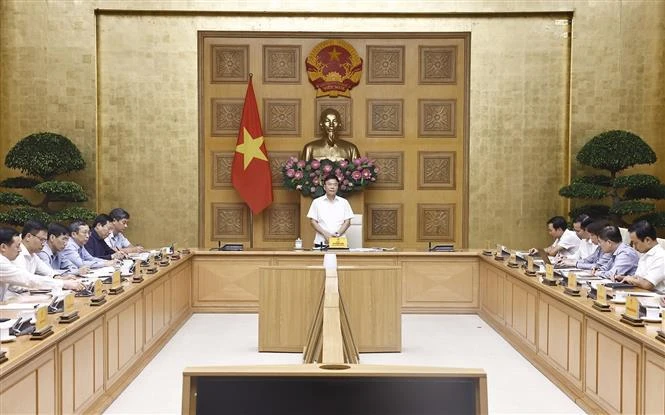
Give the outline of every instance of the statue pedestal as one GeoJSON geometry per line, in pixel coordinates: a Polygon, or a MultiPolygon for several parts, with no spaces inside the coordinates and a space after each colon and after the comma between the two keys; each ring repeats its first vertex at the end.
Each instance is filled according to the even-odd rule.
{"type": "MultiPolygon", "coordinates": [[[[310,196],[300,196],[300,237],[303,242],[303,248],[308,249],[312,249],[315,235],[315,232],[311,225],[310,220],[307,215],[313,199],[310,196]]],[[[355,192],[346,197],[350,204],[354,214],[364,214],[364,192],[355,192]]]]}

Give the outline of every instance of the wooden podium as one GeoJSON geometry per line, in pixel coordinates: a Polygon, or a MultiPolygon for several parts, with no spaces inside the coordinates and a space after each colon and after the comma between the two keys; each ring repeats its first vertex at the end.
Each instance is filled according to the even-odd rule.
{"type": "MultiPolygon", "coordinates": [[[[300,237],[303,242],[303,248],[310,249],[312,248],[315,235],[314,230],[310,224],[310,220],[307,215],[313,199],[310,196],[300,196],[300,237]]],[[[354,214],[364,214],[364,193],[361,191],[352,193],[349,196],[345,197],[350,204],[354,214]]]]}
{"type": "MultiPolygon", "coordinates": [[[[265,266],[259,268],[259,352],[294,352],[301,353],[306,343],[306,336],[315,316],[323,290],[325,278],[325,272],[323,266],[265,266]]],[[[354,340],[360,352],[401,352],[401,280],[400,267],[392,266],[342,266],[337,269],[339,281],[339,293],[343,298],[354,340]]]]}

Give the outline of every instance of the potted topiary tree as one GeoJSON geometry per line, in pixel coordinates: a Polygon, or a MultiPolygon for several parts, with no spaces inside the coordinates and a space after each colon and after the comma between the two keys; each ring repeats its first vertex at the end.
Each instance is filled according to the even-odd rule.
{"type": "Polygon", "coordinates": [[[590,203],[577,207],[570,212],[572,218],[583,212],[596,217],[607,217],[620,226],[627,226],[626,216],[631,216],[635,219],[648,219],[654,226],[665,227],[665,212],[656,212],[655,204],[648,200],[665,199],[665,187],[656,176],[644,174],[635,174],[621,175],[624,170],[639,164],[654,164],[658,158],[649,145],[638,136],[630,132],[621,130],[614,130],[604,132],[594,137],[581,148],[576,158],[579,163],[597,169],[606,170],[606,174],[589,175],[573,178],[570,184],[561,188],[558,193],[564,197],[575,199],[595,200],[599,201],[606,200],[609,204],[590,203]]]}
{"type": "Polygon", "coordinates": [[[32,134],[20,140],[8,153],[5,159],[5,166],[21,171],[25,176],[8,178],[0,182],[0,187],[12,189],[31,189],[42,195],[41,200],[37,203],[33,203],[23,195],[12,191],[0,192],[0,204],[5,206],[4,212],[0,212],[0,222],[20,226],[29,219],[38,219],[46,223],[52,220],[66,222],[76,219],[90,220],[94,218],[95,212],[85,208],[73,206],[63,208],[63,202],[83,202],[89,199],[80,184],[71,181],[55,180],[56,176],[80,170],[86,166],[79,149],[67,138],[55,133],[44,132],[32,134]]]}

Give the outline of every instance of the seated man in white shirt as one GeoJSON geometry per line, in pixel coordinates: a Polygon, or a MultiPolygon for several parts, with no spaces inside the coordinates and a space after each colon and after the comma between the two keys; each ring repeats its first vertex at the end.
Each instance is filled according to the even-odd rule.
{"type": "Polygon", "coordinates": [[[24,288],[43,289],[65,289],[78,290],[83,289],[83,285],[76,281],[68,280],[61,280],[41,277],[29,272],[22,268],[15,265],[13,261],[18,257],[20,250],[21,238],[17,231],[12,228],[6,227],[0,227],[0,301],[4,301],[7,297],[7,290],[10,285],[24,288]]]}
{"type": "Polygon", "coordinates": [[[600,248],[598,235],[605,227],[609,225],[609,222],[605,220],[597,220],[588,224],[585,229],[586,233],[589,237],[592,245],[594,248],[593,252],[586,257],[565,259],[562,262],[564,265],[580,269],[587,270],[600,269],[611,260],[613,254],[606,253],[600,248]]]}
{"type": "Polygon", "coordinates": [[[635,223],[629,227],[630,238],[634,248],[639,252],[643,254],[639,259],[636,271],[634,275],[619,277],[617,279],[647,290],[654,290],[665,293],[665,251],[658,243],[656,229],[649,223],[643,220],[635,223]]]}
{"type": "Polygon", "coordinates": [[[124,232],[128,226],[128,224],[130,217],[129,213],[125,210],[121,208],[113,208],[109,214],[111,227],[111,233],[105,238],[105,242],[114,250],[122,252],[126,254],[130,253],[143,252],[144,250],[142,246],[135,246],[131,244],[129,240],[125,237],[124,232]]]}
{"type": "Polygon", "coordinates": [[[312,226],[316,232],[314,246],[328,245],[328,239],[333,236],[337,237],[343,235],[350,226],[350,221],[354,215],[350,206],[347,200],[336,195],[339,185],[339,180],[335,175],[327,177],[324,184],[325,195],[319,197],[313,200],[307,215],[310,220],[312,226]]]}
{"type": "Polygon", "coordinates": [[[578,260],[586,258],[593,254],[597,247],[591,240],[591,237],[587,231],[587,226],[592,223],[592,219],[586,214],[580,214],[575,219],[573,223],[573,229],[580,240],[580,242],[577,252],[570,258],[578,260]]]}
{"type": "Polygon", "coordinates": [[[40,251],[47,240],[47,233],[46,226],[41,222],[34,220],[29,220],[24,225],[21,235],[20,253],[13,262],[17,266],[24,269],[31,274],[35,274],[49,278],[53,278],[56,274],[54,270],[40,259],[37,254],[40,251]]]}
{"type": "MultiPolygon", "coordinates": [[[[568,229],[566,220],[560,216],[556,216],[551,218],[547,221],[548,233],[555,239],[552,245],[543,249],[550,256],[560,256],[567,258],[574,256],[580,244],[580,238],[572,231],[568,229]]],[[[532,248],[529,252],[532,256],[538,252],[537,248],[532,248]]]]}
{"type": "Polygon", "coordinates": [[[84,221],[74,221],[69,225],[70,237],[62,253],[62,257],[71,262],[78,268],[84,267],[88,267],[93,269],[100,268],[107,266],[112,266],[116,263],[115,260],[106,260],[94,257],[86,250],[85,245],[90,237],[90,228],[84,221]]]}

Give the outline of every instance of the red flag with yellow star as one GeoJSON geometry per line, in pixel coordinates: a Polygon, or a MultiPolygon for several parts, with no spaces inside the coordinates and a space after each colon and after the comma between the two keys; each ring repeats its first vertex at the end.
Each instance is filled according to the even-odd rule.
{"type": "Polygon", "coordinates": [[[272,186],[272,177],[258,111],[251,76],[248,84],[232,167],[231,176],[233,186],[248,205],[253,214],[258,214],[272,203],[273,199],[272,186]]]}

